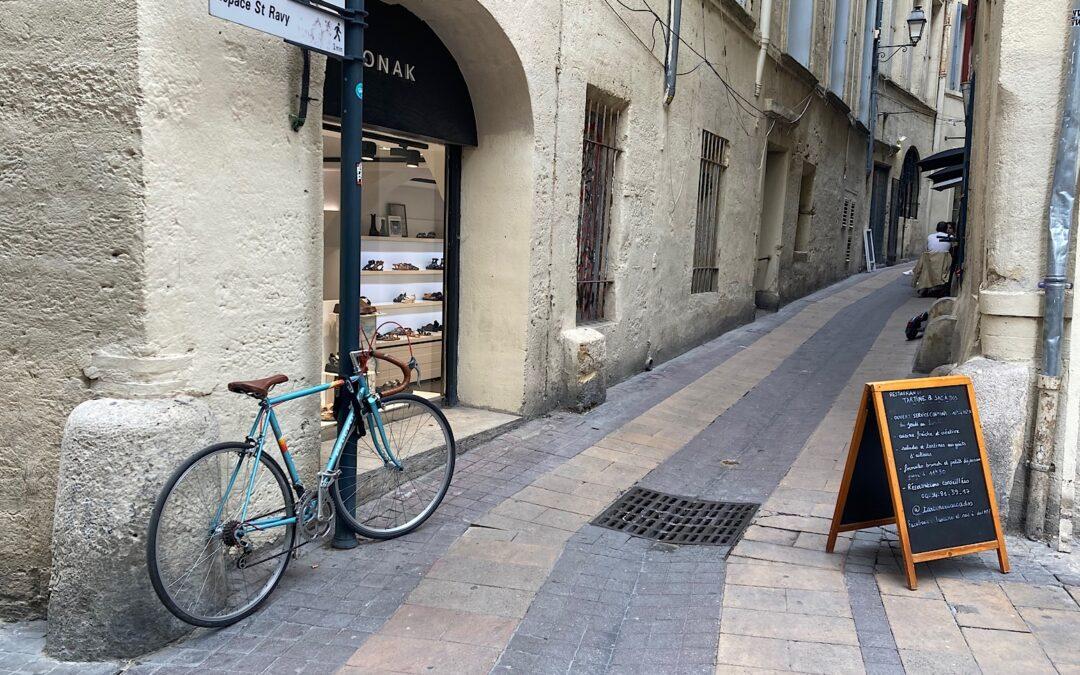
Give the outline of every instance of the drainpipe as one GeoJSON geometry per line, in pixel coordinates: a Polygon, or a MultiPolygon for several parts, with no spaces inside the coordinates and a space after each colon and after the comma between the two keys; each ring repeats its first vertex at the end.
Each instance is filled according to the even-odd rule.
{"type": "Polygon", "coordinates": [[[1064,305],[1066,290],[1070,285],[1067,279],[1067,258],[1072,224],[1075,217],[1077,190],[1080,168],[1078,153],[1080,149],[1080,46],[1080,0],[1074,0],[1069,25],[1069,40],[1066,58],[1065,98],[1060,125],[1048,221],[1047,274],[1040,286],[1045,292],[1043,332],[1043,371],[1037,380],[1038,400],[1031,453],[1028,463],[1029,474],[1025,532],[1030,539],[1041,540],[1044,535],[1047,503],[1053,465],[1061,380],[1061,347],[1064,319],[1064,305]]]}
{"type": "Polygon", "coordinates": [[[869,133],[866,166],[866,173],[869,178],[872,174],[874,167],[874,155],[877,132],[878,102],[877,89],[880,70],[880,64],[879,49],[881,34],[883,7],[883,0],[878,0],[873,6],[875,11],[874,20],[874,28],[872,38],[871,72],[869,85],[869,110],[867,124],[869,133]]]}
{"type": "Polygon", "coordinates": [[[771,36],[772,0],[762,0],[760,11],[760,48],[756,67],[755,88],[755,97],[760,96],[762,87],[765,66],[767,59],[768,48],[771,42],[771,36]]]}
{"type": "Polygon", "coordinates": [[[669,0],[667,50],[665,64],[665,88],[664,105],[669,106],[675,96],[677,81],[678,60],[680,41],[682,0],[669,0]]]}

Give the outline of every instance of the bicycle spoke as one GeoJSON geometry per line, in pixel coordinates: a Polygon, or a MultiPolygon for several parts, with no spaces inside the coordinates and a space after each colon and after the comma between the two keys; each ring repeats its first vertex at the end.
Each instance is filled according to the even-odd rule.
{"type": "Polygon", "coordinates": [[[452,436],[432,406],[413,397],[389,397],[382,408],[382,427],[388,447],[387,454],[394,457],[401,468],[382,460],[378,450],[382,445],[378,424],[372,419],[368,420],[369,433],[362,439],[363,459],[359,460],[354,491],[356,498],[356,515],[352,518],[362,529],[391,536],[411,529],[428,517],[441,500],[452,471],[452,436]]]}
{"type": "Polygon", "coordinates": [[[168,487],[165,500],[156,513],[151,571],[155,586],[167,607],[184,620],[202,625],[226,625],[254,608],[272,590],[288,562],[288,555],[277,558],[275,565],[259,566],[255,572],[240,564],[241,560],[256,559],[268,553],[291,550],[294,525],[258,528],[238,522],[246,508],[249,521],[289,515],[288,487],[280,471],[272,470],[268,457],[257,460],[254,453],[227,447],[207,452],[191,462],[187,469],[168,487]],[[211,533],[207,528],[216,519],[216,529],[211,533]]]}

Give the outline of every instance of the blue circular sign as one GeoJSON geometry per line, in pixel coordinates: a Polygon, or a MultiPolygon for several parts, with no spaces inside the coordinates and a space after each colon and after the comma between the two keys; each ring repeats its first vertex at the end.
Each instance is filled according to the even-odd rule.
{"type": "Polygon", "coordinates": [[[356,84],[355,91],[358,99],[363,99],[363,83],[361,82],[356,84]]]}

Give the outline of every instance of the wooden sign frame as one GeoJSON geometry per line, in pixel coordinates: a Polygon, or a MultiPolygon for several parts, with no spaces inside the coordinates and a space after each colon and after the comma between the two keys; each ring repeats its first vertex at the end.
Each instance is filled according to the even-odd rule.
{"type": "Polygon", "coordinates": [[[864,389],[826,546],[826,552],[833,552],[839,532],[896,524],[904,559],[905,571],[909,588],[914,591],[918,585],[914,564],[996,549],[1001,573],[1008,573],[1010,568],[989,466],[973,385],[969,377],[963,376],[948,376],[867,383],[864,389]],[[886,414],[883,393],[909,389],[922,390],[961,385],[966,388],[977,442],[995,535],[994,540],[912,554],[907,525],[886,414]],[[876,418],[893,511],[892,517],[871,521],[841,524],[871,405],[876,418]]]}

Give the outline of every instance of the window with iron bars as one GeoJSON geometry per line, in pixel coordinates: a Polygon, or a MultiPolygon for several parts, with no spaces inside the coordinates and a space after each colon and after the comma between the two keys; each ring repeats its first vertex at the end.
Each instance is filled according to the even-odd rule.
{"type": "Polygon", "coordinates": [[[577,280],[577,319],[580,324],[607,319],[608,301],[612,283],[608,268],[608,249],[616,169],[622,152],[618,145],[622,111],[625,106],[616,103],[591,87],[587,94],[584,130],[578,235],[577,280]]]}
{"type": "Polygon", "coordinates": [[[718,288],[717,246],[721,201],[721,181],[724,170],[724,154],[727,141],[721,137],[703,129],[699,176],[691,293],[716,292],[718,288]]]}
{"type": "Polygon", "coordinates": [[[842,209],[841,230],[841,236],[846,237],[845,250],[845,267],[850,271],[852,262],[853,252],[853,247],[856,240],[855,234],[856,214],[856,203],[855,199],[849,196],[845,196],[842,209]]]}

